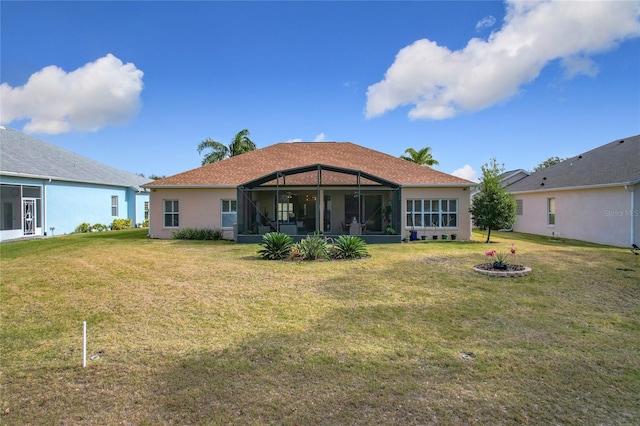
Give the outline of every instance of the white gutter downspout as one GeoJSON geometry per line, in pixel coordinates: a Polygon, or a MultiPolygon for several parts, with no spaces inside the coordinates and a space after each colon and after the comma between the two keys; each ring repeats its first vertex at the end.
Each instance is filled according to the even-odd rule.
{"type": "Polygon", "coordinates": [[[636,214],[635,205],[635,187],[629,187],[629,185],[624,185],[625,190],[630,191],[631,195],[630,218],[631,218],[630,222],[631,226],[630,233],[630,245],[635,244],[635,221],[636,217],[635,212],[636,214]]]}
{"type": "Polygon", "coordinates": [[[48,235],[47,232],[47,223],[48,225],[47,218],[47,184],[51,182],[51,178],[47,179],[49,180],[43,182],[43,192],[41,197],[42,207],[42,219],[43,235],[48,235]]]}

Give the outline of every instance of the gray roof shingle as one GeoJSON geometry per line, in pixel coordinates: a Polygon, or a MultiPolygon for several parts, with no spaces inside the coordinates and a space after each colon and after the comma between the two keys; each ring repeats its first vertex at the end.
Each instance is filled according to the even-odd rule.
{"type": "Polygon", "coordinates": [[[544,191],[554,189],[563,189],[583,187],[613,186],[619,184],[635,184],[640,182],[640,134],[614,141],[546,168],[539,170],[509,186],[509,191],[513,193],[535,191],[544,191]]]}
{"type": "Polygon", "coordinates": [[[149,179],[126,171],[115,169],[106,165],[74,153],[11,128],[0,126],[0,174],[48,178],[55,180],[89,183],[135,188],[137,190],[143,190],[142,185],[149,182],[149,179]]]}

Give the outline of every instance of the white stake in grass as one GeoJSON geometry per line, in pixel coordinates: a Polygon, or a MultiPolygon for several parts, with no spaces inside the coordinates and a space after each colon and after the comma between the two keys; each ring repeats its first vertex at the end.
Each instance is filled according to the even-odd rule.
{"type": "Polygon", "coordinates": [[[87,355],[86,357],[87,341],[87,335],[86,330],[87,332],[87,326],[86,321],[83,321],[83,332],[82,351],[83,355],[82,362],[82,368],[86,367],[87,355]]]}

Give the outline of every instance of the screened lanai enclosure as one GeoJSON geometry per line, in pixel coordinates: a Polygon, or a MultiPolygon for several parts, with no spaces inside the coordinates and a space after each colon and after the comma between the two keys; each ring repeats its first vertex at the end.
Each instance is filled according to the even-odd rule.
{"type": "Polygon", "coordinates": [[[240,243],[254,243],[262,241],[262,235],[268,232],[281,232],[292,236],[295,242],[317,232],[330,237],[344,234],[361,236],[367,243],[397,243],[401,241],[401,189],[399,185],[361,171],[316,164],[299,168],[277,171],[239,186],[237,190],[237,221],[236,240],[240,243]]]}

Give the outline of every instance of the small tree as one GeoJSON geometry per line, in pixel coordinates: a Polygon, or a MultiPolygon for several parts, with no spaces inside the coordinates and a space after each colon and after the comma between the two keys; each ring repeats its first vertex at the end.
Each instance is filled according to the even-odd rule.
{"type": "Polygon", "coordinates": [[[470,210],[475,226],[488,229],[486,244],[490,242],[491,230],[511,227],[515,221],[516,211],[516,203],[514,197],[505,190],[502,186],[499,178],[504,170],[504,165],[498,165],[497,160],[493,157],[488,164],[482,165],[482,177],[478,188],[480,192],[473,198],[470,210]]]}

